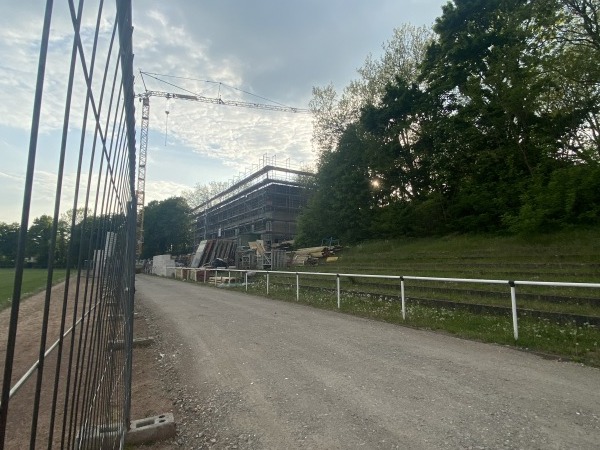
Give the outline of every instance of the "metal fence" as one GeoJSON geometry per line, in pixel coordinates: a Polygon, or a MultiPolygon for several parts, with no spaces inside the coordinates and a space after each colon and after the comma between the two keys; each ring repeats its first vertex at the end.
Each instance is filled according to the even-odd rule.
{"type": "Polygon", "coordinates": [[[131,396],[132,342],[136,206],[134,186],[135,166],[135,136],[131,4],[129,0],[83,2],[47,0],[45,8],[35,87],[20,229],[10,313],[3,319],[0,337],[5,345],[0,411],[0,448],[122,448],[129,418],[131,396]],[[26,248],[32,243],[31,223],[48,225],[43,239],[48,251],[34,263],[45,267],[46,292],[22,302],[23,283],[29,272],[25,267],[26,248]],[[42,220],[34,220],[32,208],[36,198],[49,192],[53,200],[48,201],[42,220]],[[56,175],[50,184],[38,171],[56,175]],[[65,282],[53,287],[59,271],[65,282]]]}
{"type": "MultiPolygon", "coordinates": [[[[412,276],[364,274],[317,272],[303,271],[299,272],[259,270],[221,269],[209,269],[215,273],[211,278],[212,284],[217,285],[222,282],[230,282],[232,273],[243,276],[246,292],[249,285],[248,274],[262,274],[266,277],[265,292],[269,296],[270,275],[282,275],[295,279],[294,287],[295,287],[296,300],[299,300],[301,287],[300,278],[321,277],[335,280],[335,291],[338,309],[340,310],[342,302],[341,279],[375,279],[392,281],[397,283],[400,294],[402,317],[406,321],[407,313],[407,299],[405,281],[424,281],[446,283],[495,285],[506,286],[506,298],[510,300],[510,304],[514,339],[518,341],[519,335],[517,300],[517,286],[529,286],[566,287],[589,289],[600,289],[600,283],[566,282],[524,281],[512,280],[455,278],[412,276]]],[[[172,267],[176,278],[183,278],[182,274],[186,271],[193,276],[188,278],[194,281],[198,281],[195,271],[204,270],[190,268],[172,267]]],[[[206,283],[210,279],[204,275],[200,280],[206,283]]]]}

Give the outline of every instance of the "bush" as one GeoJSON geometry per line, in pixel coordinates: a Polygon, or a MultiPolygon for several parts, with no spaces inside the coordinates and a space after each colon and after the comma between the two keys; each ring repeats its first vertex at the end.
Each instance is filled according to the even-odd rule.
{"type": "Polygon", "coordinates": [[[511,232],[518,233],[547,232],[557,230],[573,225],[595,225],[600,224],[600,165],[576,165],[555,170],[548,176],[537,175],[533,180],[529,188],[522,197],[522,205],[516,215],[506,214],[503,219],[503,223],[511,232]]]}

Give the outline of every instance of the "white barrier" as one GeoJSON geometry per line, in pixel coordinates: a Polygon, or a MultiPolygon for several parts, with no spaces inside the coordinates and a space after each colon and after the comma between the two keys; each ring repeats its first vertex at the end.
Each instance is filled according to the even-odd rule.
{"type": "MultiPolygon", "coordinates": [[[[404,281],[409,280],[485,284],[507,285],[510,289],[511,307],[514,339],[518,341],[518,328],[517,307],[516,286],[538,286],[561,287],[592,288],[600,288],[600,283],[556,282],[530,281],[501,280],[493,279],[476,279],[410,276],[388,275],[364,274],[328,273],[316,272],[298,272],[278,271],[260,270],[220,269],[222,271],[228,271],[230,279],[232,272],[244,273],[246,292],[248,289],[248,272],[266,274],[266,295],[269,295],[270,274],[279,274],[293,276],[295,275],[296,281],[296,300],[299,301],[300,289],[300,275],[307,276],[313,276],[336,277],[336,287],[337,307],[341,309],[341,300],[340,277],[346,277],[363,278],[396,280],[400,281],[402,313],[403,320],[406,320],[406,302],[404,281]]],[[[215,271],[215,286],[219,269],[211,269],[215,271]]]]}

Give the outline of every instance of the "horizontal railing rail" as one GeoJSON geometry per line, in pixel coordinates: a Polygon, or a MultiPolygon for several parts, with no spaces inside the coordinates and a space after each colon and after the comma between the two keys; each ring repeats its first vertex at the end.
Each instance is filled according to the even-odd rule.
{"type": "MultiPolygon", "coordinates": [[[[269,295],[270,275],[285,275],[296,278],[296,300],[299,300],[300,292],[300,276],[327,277],[336,278],[336,286],[337,308],[341,309],[341,278],[358,278],[400,281],[402,317],[405,321],[407,313],[406,307],[405,280],[420,281],[428,281],[448,283],[459,283],[504,285],[508,286],[511,302],[511,310],[514,340],[518,340],[519,336],[516,286],[540,286],[557,287],[592,288],[600,289],[600,283],[578,282],[561,282],[517,280],[458,278],[434,277],[398,275],[365,274],[298,271],[266,270],[256,270],[221,268],[203,268],[167,267],[172,270],[176,275],[185,271],[194,271],[198,272],[209,271],[215,272],[212,278],[213,284],[217,285],[220,279],[219,274],[228,273],[229,281],[233,272],[243,274],[246,291],[248,291],[248,274],[266,274],[266,295],[269,295]]],[[[202,281],[208,283],[208,277],[204,276],[202,281]]]]}

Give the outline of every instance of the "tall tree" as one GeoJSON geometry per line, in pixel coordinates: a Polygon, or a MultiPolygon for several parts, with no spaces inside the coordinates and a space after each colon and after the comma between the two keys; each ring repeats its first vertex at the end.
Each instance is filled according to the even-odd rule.
{"type": "Polygon", "coordinates": [[[552,31],[558,45],[554,60],[546,69],[555,73],[562,88],[560,94],[550,100],[564,107],[581,110],[584,118],[581,125],[565,138],[564,143],[567,154],[587,163],[600,161],[600,67],[598,63],[600,56],[600,0],[556,0],[561,7],[560,17],[552,31]]]}
{"type": "Polygon", "coordinates": [[[477,228],[498,228],[503,213],[519,207],[519,198],[527,180],[540,171],[551,171],[556,166],[562,138],[582,122],[580,111],[548,107],[547,99],[558,88],[555,75],[544,70],[546,60],[552,57],[554,46],[544,44],[545,30],[556,22],[558,6],[555,2],[512,0],[456,0],[445,6],[434,27],[438,39],[429,47],[424,65],[422,79],[438,102],[438,115],[431,130],[436,137],[436,151],[445,157],[447,165],[457,170],[450,170],[447,189],[454,193],[454,212],[456,217],[467,216],[477,219],[465,225],[477,228]]]}
{"type": "Polygon", "coordinates": [[[314,87],[310,108],[314,116],[313,133],[313,141],[318,151],[330,151],[335,148],[347,126],[358,121],[362,108],[368,104],[376,104],[384,93],[385,86],[394,80],[397,75],[410,82],[415,81],[418,74],[418,68],[424,56],[428,44],[431,38],[431,31],[425,27],[418,27],[407,24],[394,30],[394,34],[390,40],[383,44],[383,53],[378,59],[369,54],[362,66],[358,70],[359,77],[353,81],[339,94],[331,84],[324,87],[314,87]]]}
{"type": "Polygon", "coordinates": [[[427,142],[427,136],[422,132],[429,114],[426,94],[414,83],[409,83],[398,76],[394,83],[389,83],[378,105],[367,105],[363,110],[360,123],[370,133],[374,140],[369,149],[369,168],[378,185],[377,196],[379,205],[385,205],[398,200],[411,200],[427,194],[430,190],[430,146],[427,142]]]}
{"type": "Polygon", "coordinates": [[[227,188],[230,183],[227,182],[212,181],[206,184],[197,183],[193,189],[182,191],[181,195],[192,210],[227,188]]]}
{"type": "Polygon", "coordinates": [[[11,267],[15,265],[19,230],[19,223],[14,223],[8,224],[0,221],[0,267],[11,267]]]}
{"type": "Polygon", "coordinates": [[[342,135],[336,151],[323,153],[320,158],[318,172],[315,178],[311,199],[299,218],[299,235],[297,240],[300,245],[316,245],[324,238],[334,237],[345,242],[355,242],[368,237],[374,199],[366,152],[364,151],[366,143],[364,133],[358,125],[350,125],[342,135]]]}
{"type": "Polygon", "coordinates": [[[26,253],[29,258],[35,259],[35,264],[40,267],[48,267],[50,243],[52,235],[52,228],[53,218],[47,215],[43,215],[35,219],[28,230],[26,253]]]}
{"type": "Polygon", "coordinates": [[[142,254],[142,258],[149,258],[155,255],[168,253],[177,254],[183,254],[191,251],[191,224],[190,209],[186,201],[181,197],[172,197],[162,201],[152,201],[145,207],[144,216],[144,244],[142,254]]]}

